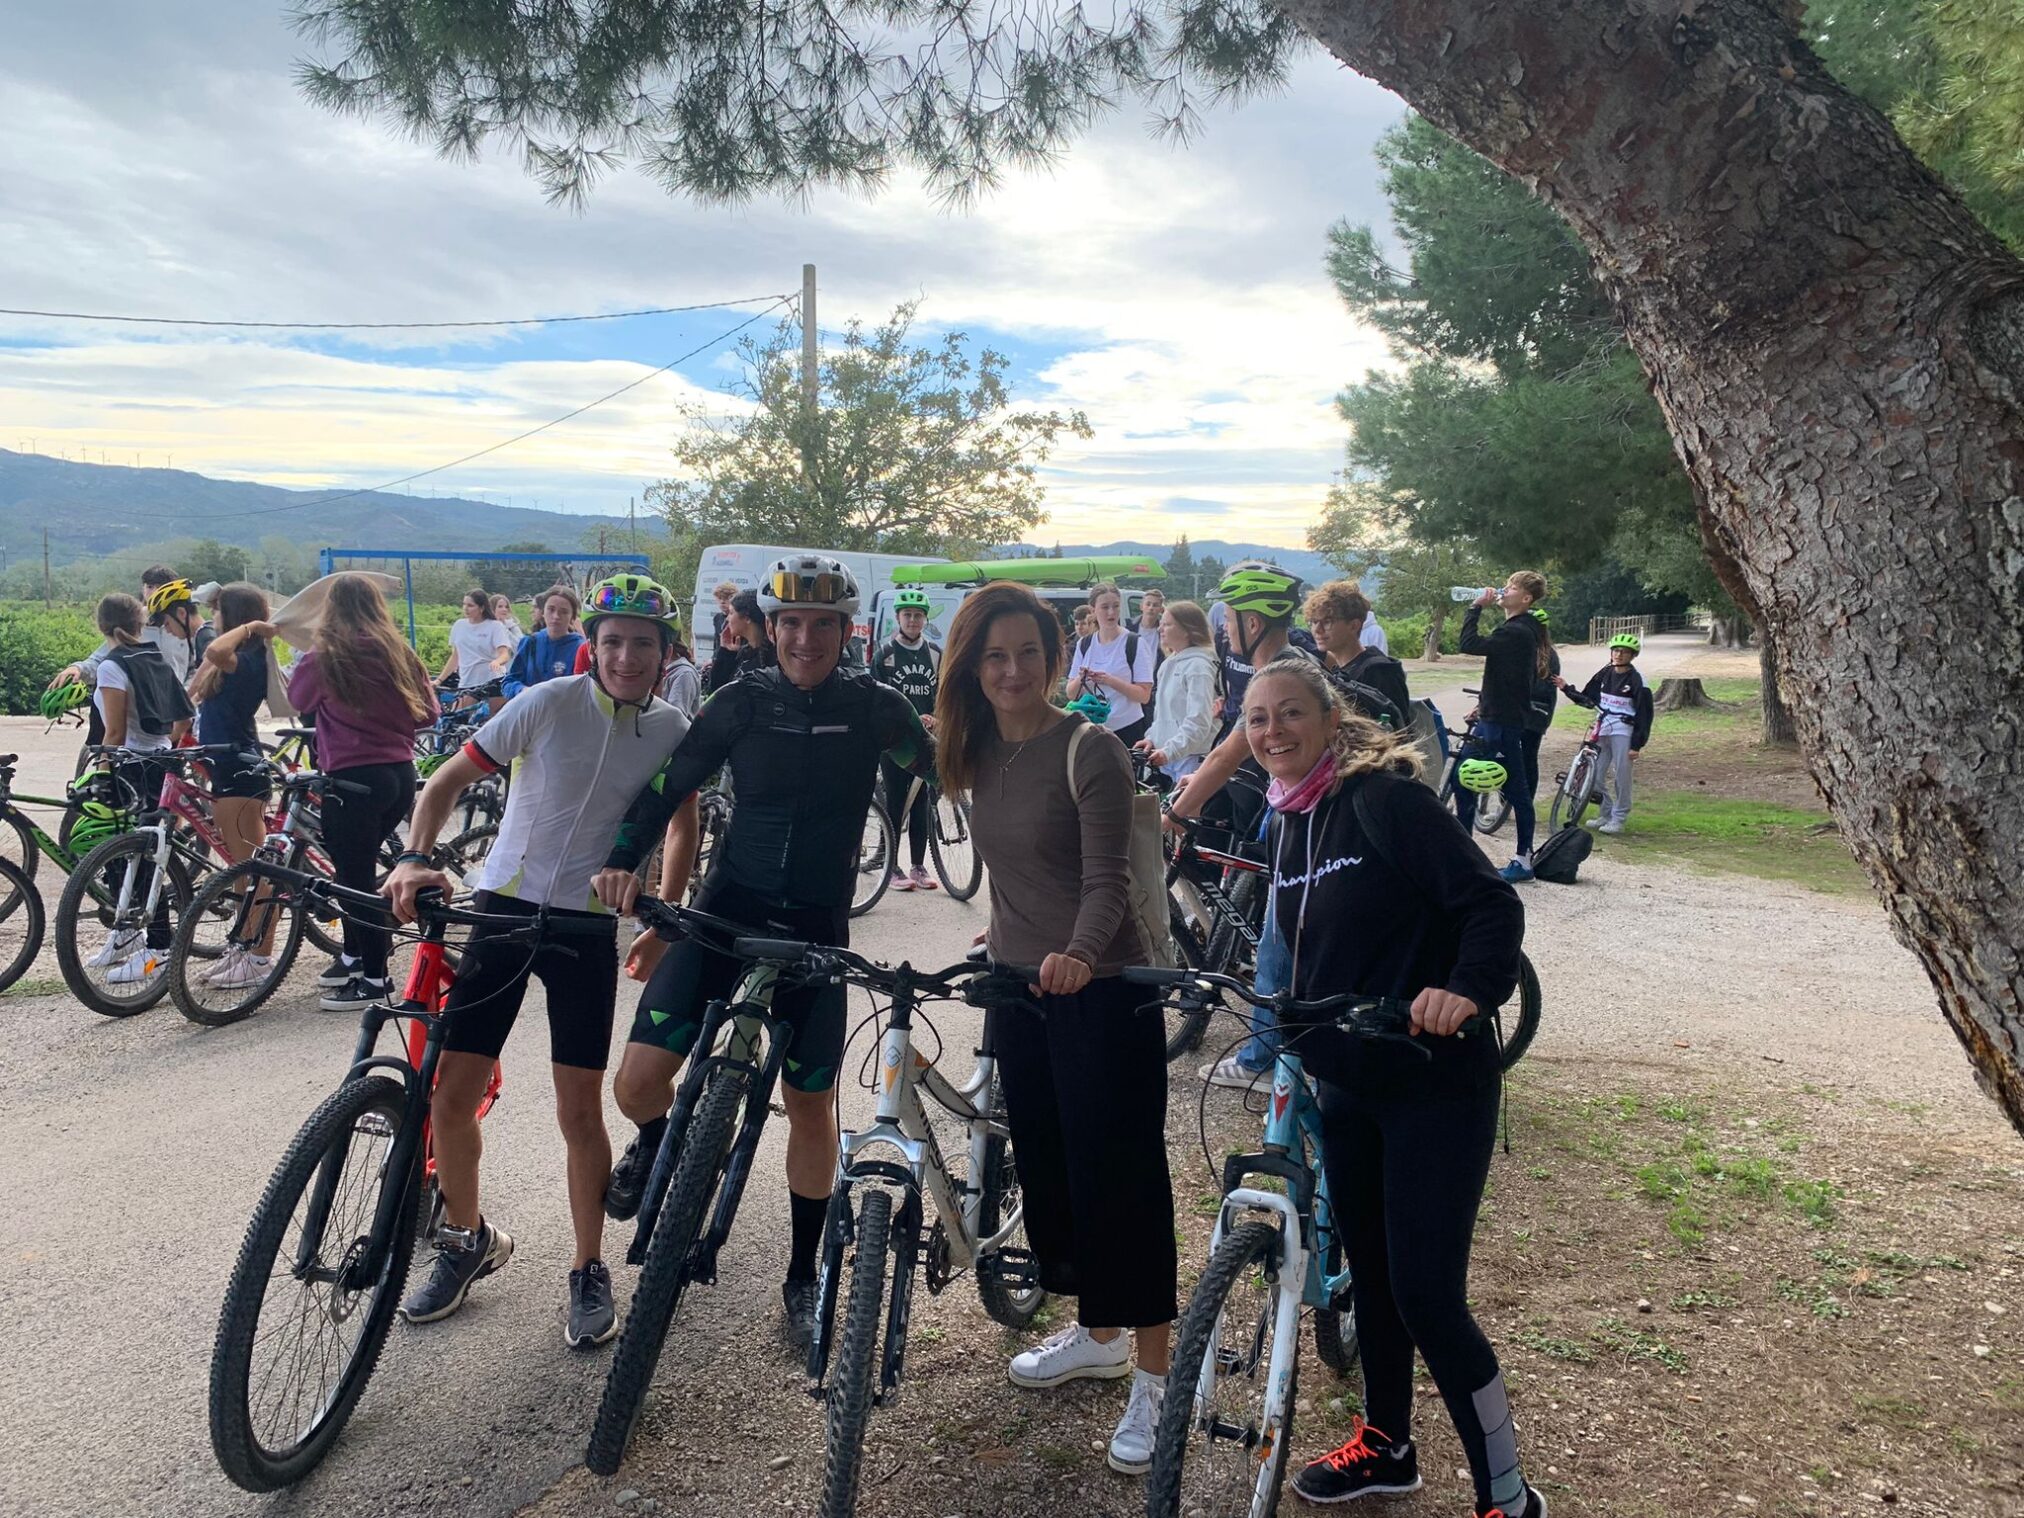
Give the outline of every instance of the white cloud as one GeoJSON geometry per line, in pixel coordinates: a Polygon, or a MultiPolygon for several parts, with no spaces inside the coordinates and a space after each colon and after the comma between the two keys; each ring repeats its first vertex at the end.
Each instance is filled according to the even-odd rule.
{"type": "MultiPolygon", "coordinates": [[[[39,15],[0,59],[0,175],[11,209],[0,221],[0,280],[17,305],[258,317],[416,320],[658,305],[795,288],[803,260],[820,265],[824,326],[881,318],[897,301],[921,295],[923,323],[1067,350],[1028,382],[1021,398],[1086,410],[1097,436],[1062,447],[1049,471],[1054,537],[1159,536],[1203,526],[1202,506],[1170,511],[1169,499],[1224,504],[1229,535],[1299,542],[1341,453],[1333,393],[1382,358],[1381,347],[1342,312],[1322,274],[1323,233],[1337,216],[1381,217],[1368,146],[1399,111],[1391,97],[1318,58],[1298,68],[1289,94],[1213,120],[1185,151],[1150,141],[1129,117],[1106,121],[1051,172],[1017,175],[968,214],[950,215],[916,185],[871,200],[821,193],[803,210],[768,202],[726,211],[675,202],[633,173],[607,179],[580,218],[547,208],[515,163],[450,164],[385,129],[316,112],[292,90],[289,62],[300,49],[271,8],[170,13],[119,0],[91,20],[95,68],[74,67],[85,20],[39,15]]],[[[509,336],[457,349],[458,364],[409,363],[411,339],[387,335],[373,357],[334,358],[277,340],[137,339],[127,331],[8,321],[0,342],[60,338],[65,348],[0,347],[0,442],[174,456],[178,466],[292,484],[363,483],[439,463],[535,425],[639,375],[645,364],[596,358],[529,360],[509,336]]],[[[541,495],[545,503],[607,509],[665,470],[676,402],[704,393],[670,376],[547,434],[443,477],[440,489],[541,495]]],[[[706,384],[726,377],[722,357],[688,366],[706,384]]]]}

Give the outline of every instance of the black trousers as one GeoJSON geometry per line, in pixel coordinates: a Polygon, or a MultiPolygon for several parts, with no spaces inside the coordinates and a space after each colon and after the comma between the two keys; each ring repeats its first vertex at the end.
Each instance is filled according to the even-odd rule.
{"type": "Polygon", "coordinates": [[[1535,801],[1540,780],[1539,754],[1544,732],[1526,729],[1522,744],[1529,781],[1529,790],[1535,801]]]}
{"type": "MultiPolygon", "coordinates": [[[[412,762],[361,765],[333,772],[333,778],[367,787],[367,795],[352,794],[333,786],[326,790],[322,805],[322,838],[339,883],[357,891],[374,892],[380,843],[406,819],[416,790],[416,774],[412,762]]],[[[361,920],[366,914],[348,905],[343,920],[345,956],[359,961],[359,974],[374,980],[387,978],[389,931],[380,923],[361,920]]]]}
{"type": "Polygon", "coordinates": [[[928,843],[930,823],[927,788],[924,783],[903,817],[900,810],[916,777],[883,757],[881,761],[886,810],[895,830],[895,861],[899,836],[904,834],[910,842],[912,867],[924,868],[928,843]]]}
{"type": "MultiPolygon", "coordinates": [[[[146,813],[158,808],[169,767],[160,761],[141,759],[120,764],[115,771],[138,800],[138,811],[146,813]]],[[[150,950],[168,950],[172,944],[175,929],[170,910],[170,892],[165,888],[159,895],[155,909],[146,927],[145,943],[150,950]]],[[[152,857],[137,858],[133,869],[130,902],[140,902],[153,885],[155,868],[152,857]]],[[[116,878],[100,882],[109,897],[116,896],[121,883],[116,878]]]]}
{"type": "Polygon", "coordinates": [[[1078,1322],[1095,1328],[1138,1328],[1168,1323],[1178,1316],[1174,1216],[1164,1134],[1167,1085],[1164,1023],[1156,1000],[1148,1004],[1146,990],[1113,977],[1096,980],[1074,996],[1053,996],[993,1014],[993,1041],[1023,1197],[1025,1227],[1047,1292],[1078,1298],[1078,1322]]]}
{"type": "Polygon", "coordinates": [[[1354,1093],[1319,1081],[1324,1161],[1335,1217],[1353,1275],[1354,1312],[1362,1354],[1367,1419],[1385,1438],[1398,1443],[1410,1438],[1415,1348],[1423,1359],[1458,1431],[1474,1478],[1479,1509],[1491,1505],[1493,1484],[1506,1505],[1515,1498],[1518,1461],[1501,1373],[1494,1351],[1467,1307],[1467,1277],[1472,1236],[1495,1142],[1498,1084],[1493,1080],[1470,1083],[1409,1082],[1381,1089],[1362,1083],[1354,1093]]]}

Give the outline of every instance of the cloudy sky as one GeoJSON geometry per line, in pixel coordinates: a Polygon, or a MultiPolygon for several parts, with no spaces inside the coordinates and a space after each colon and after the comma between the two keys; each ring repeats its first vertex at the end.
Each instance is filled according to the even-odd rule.
{"type": "MultiPolygon", "coordinates": [[[[373,124],[333,118],[298,97],[290,73],[308,45],[289,30],[281,0],[226,0],[197,7],[105,0],[90,7],[17,7],[0,66],[0,306],[54,310],[275,321],[429,321],[608,311],[759,297],[736,309],[459,336],[224,333],[0,316],[0,445],[310,487],[366,485],[449,461],[560,415],[731,331],[818,264],[824,329],[918,298],[925,329],[958,328],[1009,356],[1019,399],[1087,411],[1096,435],[1060,450],[1047,476],[1052,519],[1040,539],[1197,536],[1299,544],[1341,453],[1332,394],[1381,359],[1381,346],[1342,311],[1320,269],[1325,231],[1336,218],[1381,219],[1370,147],[1402,110],[1394,98],[1318,55],[1303,61],[1287,94],[1211,120],[1186,149],[1155,143],[1129,109],[1080,142],[1054,172],[1019,177],[966,213],[947,213],[916,185],[901,183],[875,200],[834,195],[727,210],[677,201],[629,172],[605,180],[582,215],[554,209],[508,158],[451,164],[373,124]]],[[[580,418],[414,488],[560,509],[623,511],[627,497],[665,473],[680,404],[722,397],[726,342],[580,418]]]]}

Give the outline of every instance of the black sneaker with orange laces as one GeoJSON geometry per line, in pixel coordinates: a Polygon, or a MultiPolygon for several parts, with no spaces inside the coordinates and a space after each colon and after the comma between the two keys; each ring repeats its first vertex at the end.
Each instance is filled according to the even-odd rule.
{"type": "MultiPolygon", "coordinates": [[[[1525,1500],[1524,1505],[1512,1513],[1511,1518],[1548,1518],[1548,1509],[1545,1497],[1528,1483],[1524,1488],[1525,1500]]],[[[1500,1506],[1492,1506],[1477,1510],[1477,1518],[1507,1518],[1506,1510],[1500,1506]]]]}
{"type": "Polygon", "coordinates": [[[1402,1495],[1421,1488],[1416,1452],[1410,1441],[1395,1447],[1382,1432],[1357,1419],[1348,1443],[1306,1465],[1294,1479],[1293,1490],[1305,1501],[1318,1504],[1340,1503],[1371,1495],[1402,1495]]]}

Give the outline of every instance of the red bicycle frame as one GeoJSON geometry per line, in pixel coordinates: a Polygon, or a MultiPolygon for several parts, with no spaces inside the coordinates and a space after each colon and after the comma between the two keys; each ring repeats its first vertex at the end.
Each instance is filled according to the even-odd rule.
{"type": "MultiPolygon", "coordinates": [[[[444,1011],[450,989],[456,981],[456,964],[443,942],[426,937],[418,945],[403,991],[403,1005],[422,1008],[439,1015],[444,1011]]],[[[409,1063],[418,1072],[422,1069],[428,1029],[422,1019],[408,1019],[405,1048],[409,1063]]],[[[495,1060],[485,1089],[477,1106],[477,1116],[482,1121],[503,1090],[503,1067],[495,1060]]],[[[424,1183],[434,1181],[436,1169],[430,1120],[425,1118],[423,1131],[424,1183]]]]}

